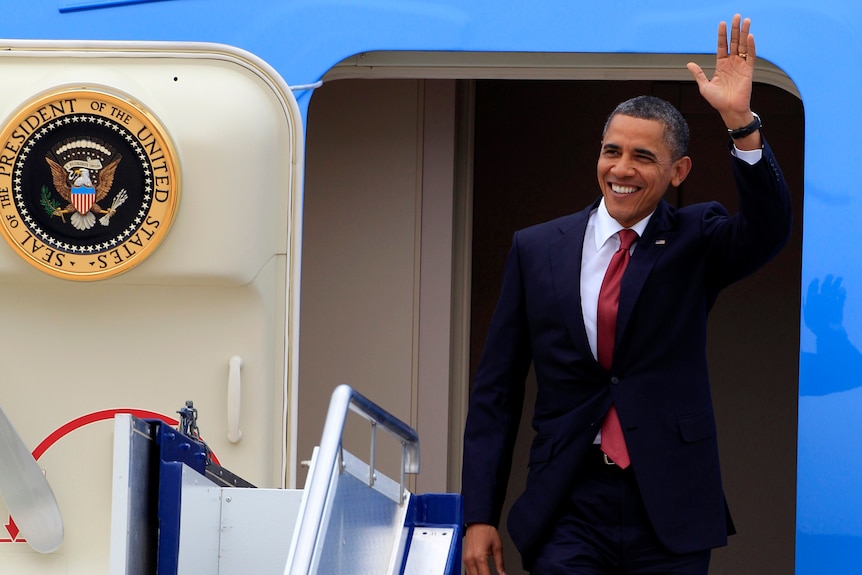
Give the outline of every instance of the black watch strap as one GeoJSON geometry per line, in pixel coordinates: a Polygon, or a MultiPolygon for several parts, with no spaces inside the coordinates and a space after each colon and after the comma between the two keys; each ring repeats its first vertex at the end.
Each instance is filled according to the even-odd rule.
{"type": "Polygon", "coordinates": [[[728,129],[728,135],[734,140],[743,138],[753,133],[762,127],[762,123],[758,114],[751,112],[754,118],[751,123],[741,128],[733,130],[728,129]]]}

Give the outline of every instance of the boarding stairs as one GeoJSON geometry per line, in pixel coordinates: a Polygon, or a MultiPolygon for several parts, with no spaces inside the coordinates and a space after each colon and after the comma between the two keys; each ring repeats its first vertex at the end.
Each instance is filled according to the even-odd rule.
{"type": "Polygon", "coordinates": [[[181,424],[179,430],[160,421],[139,419],[125,413],[115,419],[110,575],[446,575],[460,573],[462,524],[461,500],[458,494],[413,494],[406,489],[406,475],[419,472],[419,437],[414,430],[345,384],[333,392],[321,439],[312,457],[306,484],[302,490],[255,488],[218,464],[196,432],[196,425],[181,424]],[[349,411],[358,414],[370,423],[371,446],[369,461],[363,461],[343,448],[342,436],[349,411]],[[391,479],[375,468],[378,428],[395,436],[402,448],[400,477],[391,479]]]}

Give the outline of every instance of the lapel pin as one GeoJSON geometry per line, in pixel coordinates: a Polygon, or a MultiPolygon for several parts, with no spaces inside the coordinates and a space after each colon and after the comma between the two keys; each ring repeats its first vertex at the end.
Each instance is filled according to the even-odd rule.
{"type": "Polygon", "coordinates": [[[655,241],[655,245],[664,245],[666,244],[666,240],[664,239],[659,239],[655,241]]]}

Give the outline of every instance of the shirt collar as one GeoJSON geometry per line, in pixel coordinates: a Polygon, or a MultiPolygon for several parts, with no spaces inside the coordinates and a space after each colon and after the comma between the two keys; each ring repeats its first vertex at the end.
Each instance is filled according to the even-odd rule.
{"type": "MultiPolygon", "coordinates": [[[[604,198],[602,198],[595,214],[595,246],[597,251],[614,235],[625,228],[610,215],[606,207],[604,198]]],[[[641,237],[648,223],[654,212],[654,211],[629,228],[637,232],[639,238],[641,237]]]]}

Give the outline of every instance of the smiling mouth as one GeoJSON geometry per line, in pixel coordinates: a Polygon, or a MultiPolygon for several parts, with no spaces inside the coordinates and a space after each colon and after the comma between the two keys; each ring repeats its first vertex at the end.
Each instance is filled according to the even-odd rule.
{"type": "Polygon", "coordinates": [[[610,187],[614,193],[621,194],[629,194],[633,193],[638,190],[638,187],[632,186],[628,186],[617,184],[610,184],[610,187]]]}

